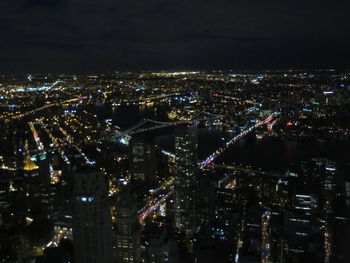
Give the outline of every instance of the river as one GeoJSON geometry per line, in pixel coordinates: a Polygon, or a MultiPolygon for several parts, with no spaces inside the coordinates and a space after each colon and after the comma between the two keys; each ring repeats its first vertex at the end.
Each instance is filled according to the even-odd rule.
{"type": "MultiPolygon", "coordinates": [[[[314,140],[314,141],[301,142],[268,136],[258,140],[253,132],[233,145],[220,156],[215,162],[230,164],[235,163],[245,165],[249,165],[255,168],[260,168],[267,171],[282,172],[286,170],[291,163],[313,158],[318,157],[324,157],[341,163],[350,162],[350,142],[333,143],[314,140]]],[[[109,105],[96,105],[88,110],[93,110],[101,120],[106,119],[112,119],[114,123],[123,129],[131,126],[144,118],[148,118],[165,121],[167,120],[165,112],[160,109],[156,109],[152,107],[122,106],[114,109],[109,105]]],[[[222,138],[228,136],[218,128],[200,128],[198,131],[198,158],[202,160],[216,150],[223,142],[222,138]]],[[[149,133],[148,136],[163,149],[174,153],[174,128],[166,128],[149,133]]]]}

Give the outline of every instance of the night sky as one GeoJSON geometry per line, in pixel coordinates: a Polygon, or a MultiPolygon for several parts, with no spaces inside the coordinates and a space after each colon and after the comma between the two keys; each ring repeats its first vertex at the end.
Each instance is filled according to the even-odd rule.
{"type": "Polygon", "coordinates": [[[350,68],[350,1],[278,0],[218,0],[214,1],[198,0],[93,0],[0,0],[0,73],[59,72],[83,72],[123,70],[147,70],[226,69],[321,68],[350,68]]]}

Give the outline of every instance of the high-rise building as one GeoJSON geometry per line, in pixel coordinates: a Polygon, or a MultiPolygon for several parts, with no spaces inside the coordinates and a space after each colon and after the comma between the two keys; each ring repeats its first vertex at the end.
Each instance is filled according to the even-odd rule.
{"type": "Polygon", "coordinates": [[[130,263],[139,262],[140,254],[139,248],[140,242],[140,237],[138,228],[136,199],[128,189],[123,189],[120,193],[118,202],[117,207],[117,211],[115,243],[115,249],[118,262],[123,263],[130,263]]]}
{"type": "Polygon", "coordinates": [[[110,210],[107,192],[107,185],[104,177],[98,170],[91,167],[81,167],[74,171],[74,181],[75,181],[73,193],[73,231],[74,253],[76,263],[108,263],[112,262],[112,230],[110,210]]]}
{"type": "Polygon", "coordinates": [[[175,218],[175,227],[181,231],[192,234],[197,224],[197,189],[198,185],[197,172],[197,126],[186,127],[184,126],[178,129],[175,138],[175,153],[176,157],[175,182],[174,214],[175,218]]]}
{"type": "Polygon", "coordinates": [[[143,138],[136,138],[131,139],[130,156],[130,168],[133,182],[143,182],[152,183],[156,176],[157,171],[156,166],[156,161],[154,145],[147,141],[143,138]]]}
{"type": "Polygon", "coordinates": [[[319,227],[315,213],[318,209],[317,204],[318,202],[316,198],[312,195],[304,193],[293,195],[291,203],[291,208],[284,212],[284,231],[286,235],[287,243],[286,256],[288,260],[294,260],[303,261],[307,258],[316,259],[318,255],[314,255],[310,250],[310,246],[320,246],[322,240],[317,239],[320,235],[319,227]]]}

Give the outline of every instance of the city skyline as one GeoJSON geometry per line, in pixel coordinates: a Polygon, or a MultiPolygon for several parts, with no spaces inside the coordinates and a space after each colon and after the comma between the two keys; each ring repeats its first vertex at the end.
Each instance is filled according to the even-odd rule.
{"type": "Polygon", "coordinates": [[[0,263],[329,263],[350,263],[350,44],[349,1],[257,0],[127,0],[28,0],[0,1],[0,263]]]}
{"type": "Polygon", "coordinates": [[[108,74],[78,75],[58,74],[0,75],[0,125],[3,131],[0,140],[0,261],[8,263],[100,263],[213,263],[305,263],[309,262],[348,263],[350,258],[348,246],[350,234],[350,122],[350,72],[334,70],[238,72],[227,71],[151,72],[116,72],[108,74]]]}

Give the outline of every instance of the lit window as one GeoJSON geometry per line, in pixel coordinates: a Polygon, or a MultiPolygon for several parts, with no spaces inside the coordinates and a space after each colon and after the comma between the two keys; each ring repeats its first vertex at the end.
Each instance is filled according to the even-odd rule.
{"type": "Polygon", "coordinates": [[[92,197],[77,197],[78,200],[84,202],[91,202],[95,199],[92,197]]]}

